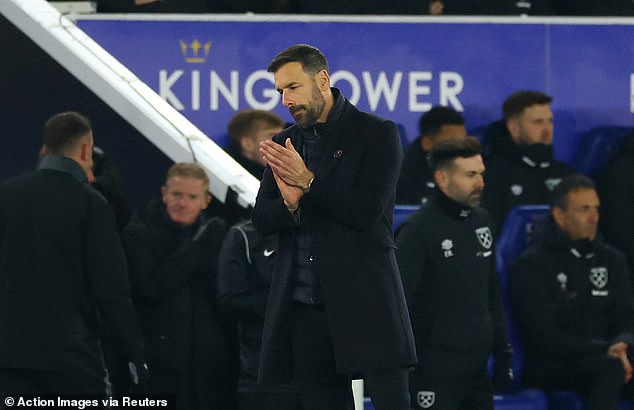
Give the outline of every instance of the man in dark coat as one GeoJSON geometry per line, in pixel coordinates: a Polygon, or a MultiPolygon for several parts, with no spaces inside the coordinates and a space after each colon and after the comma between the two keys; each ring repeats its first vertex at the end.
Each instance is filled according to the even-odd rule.
{"type": "Polygon", "coordinates": [[[574,169],[566,164],[555,159],[553,151],[553,115],[551,109],[552,97],[537,91],[516,91],[505,100],[502,110],[504,119],[491,124],[488,128],[485,136],[490,156],[486,158],[486,173],[485,178],[487,182],[482,199],[482,205],[492,216],[495,224],[496,232],[500,231],[511,208],[520,205],[549,203],[552,190],[564,176],[574,173],[574,169]]]}
{"type": "Polygon", "coordinates": [[[596,234],[599,217],[599,201],[592,180],[579,175],[565,177],[554,192],[551,213],[552,218],[546,226],[540,242],[530,248],[517,259],[510,277],[510,293],[514,316],[525,351],[525,367],[523,383],[547,390],[575,390],[588,397],[587,410],[609,410],[618,408],[619,392],[625,383],[631,389],[632,366],[627,352],[634,346],[634,326],[633,295],[625,256],[619,251],[605,244],[596,234]]]}
{"type": "Polygon", "coordinates": [[[407,388],[407,367],[416,363],[414,341],[395,255],[391,229],[396,182],[402,161],[402,151],[396,125],[392,122],[359,111],[342,96],[338,89],[331,88],[327,62],[320,50],[307,45],[297,45],[287,49],[274,58],[268,69],[275,75],[275,84],[296,123],[261,145],[267,164],[253,213],[254,226],[264,235],[279,233],[278,260],[267,308],[259,373],[261,382],[294,378],[297,384],[305,409],[347,409],[352,407],[349,374],[361,373],[377,410],[408,410],[410,403],[407,388]]]}
{"type": "Polygon", "coordinates": [[[428,167],[427,156],[435,143],[451,138],[460,138],[466,136],[465,122],[461,114],[451,108],[442,106],[436,106],[421,116],[419,123],[419,135],[409,146],[406,151],[396,190],[396,204],[403,204],[420,205],[426,202],[433,194],[435,185],[433,176],[428,167]]]}
{"type": "Polygon", "coordinates": [[[512,381],[511,355],[502,308],[498,278],[495,266],[495,253],[491,218],[487,212],[478,206],[484,185],[484,166],[479,142],[473,136],[465,139],[448,140],[435,144],[430,153],[430,165],[437,187],[431,200],[401,225],[397,238],[397,258],[402,275],[414,331],[420,364],[412,374],[410,385],[413,407],[448,410],[465,409],[493,410],[493,391],[487,372],[487,363],[490,353],[494,354],[494,383],[499,389],[512,381]]]}
{"type": "Polygon", "coordinates": [[[154,368],[147,390],[150,394],[175,394],[178,409],[214,409],[223,410],[235,408],[236,392],[235,375],[232,371],[233,353],[229,346],[230,328],[217,308],[216,293],[216,269],[220,250],[226,231],[224,222],[218,218],[204,219],[202,212],[212,200],[208,191],[209,181],[206,172],[198,165],[178,162],[168,170],[165,185],[162,189],[162,202],[154,200],[136,212],[122,234],[124,246],[130,266],[133,299],[138,311],[145,339],[149,366],[154,368]]]}
{"type": "Polygon", "coordinates": [[[87,183],[92,177],[92,159],[93,137],[89,120],[77,112],[65,112],[51,117],[44,126],[44,157],[35,171],[7,181],[0,187],[0,330],[0,393],[59,394],[107,394],[109,389],[100,341],[100,316],[106,322],[116,343],[136,369],[137,377],[146,378],[142,336],[130,297],[126,262],[111,212],[104,198],[87,183]]]}

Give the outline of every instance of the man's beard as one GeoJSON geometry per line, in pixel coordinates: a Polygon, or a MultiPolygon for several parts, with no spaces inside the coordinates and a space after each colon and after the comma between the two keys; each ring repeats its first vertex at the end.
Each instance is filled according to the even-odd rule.
{"type": "Polygon", "coordinates": [[[470,194],[468,196],[463,204],[464,205],[470,207],[477,207],[480,205],[482,196],[483,190],[479,189],[474,191],[470,194]]]}
{"type": "Polygon", "coordinates": [[[306,105],[299,105],[289,108],[289,111],[298,125],[302,128],[306,128],[315,124],[323,112],[326,104],[324,99],[316,85],[317,84],[313,84],[312,101],[306,105]],[[304,110],[302,114],[296,115],[300,110],[304,110]]]}

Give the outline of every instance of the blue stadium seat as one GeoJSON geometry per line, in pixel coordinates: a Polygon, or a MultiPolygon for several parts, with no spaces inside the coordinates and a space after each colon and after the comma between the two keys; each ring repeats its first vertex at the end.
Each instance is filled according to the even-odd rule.
{"type": "Polygon", "coordinates": [[[535,225],[549,215],[550,209],[549,205],[527,205],[525,206],[517,206],[510,211],[496,244],[496,261],[500,284],[501,297],[508,328],[510,342],[514,350],[513,361],[514,379],[515,387],[519,388],[523,372],[524,357],[516,326],[512,319],[508,288],[508,275],[515,260],[527,247],[532,242],[535,225]]]}
{"type": "Polygon", "coordinates": [[[622,400],[619,404],[618,410],[634,410],[634,401],[630,400],[622,400]]]}
{"type": "Polygon", "coordinates": [[[508,294],[508,275],[510,268],[517,257],[525,250],[532,240],[532,236],[535,225],[546,217],[550,211],[549,205],[526,205],[516,207],[511,210],[508,215],[502,230],[497,240],[496,247],[496,263],[500,281],[503,302],[508,306],[508,298],[504,299],[508,294]]]}
{"type": "MultiPolygon", "coordinates": [[[[570,391],[556,391],[548,394],[548,410],[585,410],[583,399],[580,394],[570,391]]],[[[623,400],[619,402],[618,410],[634,410],[634,402],[630,400],[623,400]]]]}
{"type": "Polygon", "coordinates": [[[548,396],[548,405],[549,410],[584,410],[584,405],[582,397],[577,393],[570,391],[563,390],[559,391],[551,392],[548,396]]]}
{"type": "Polygon", "coordinates": [[[591,177],[596,177],[599,173],[610,161],[616,157],[622,142],[632,131],[632,127],[616,126],[603,126],[594,128],[581,136],[581,140],[574,158],[573,165],[579,173],[591,177]]]}
{"type": "MultiPolygon", "coordinates": [[[[495,410],[547,410],[547,399],[545,394],[541,390],[535,389],[525,389],[511,394],[501,395],[494,395],[493,399],[495,410]]],[[[364,400],[364,410],[374,410],[372,403],[370,398],[366,397],[364,400]]],[[[621,410],[631,410],[629,409],[618,409],[621,410]]]]}
{"type": "Polygon", "coordinates": [[[496,258],[497,267],[500,283],[500,290],[509,336],[509,341],[514,351],[512,362],[514,374],[514,383],[509,389],[494,397],[495,410],[528,409],[548,409],[547,396],[543,391],[536,389],[523,389],[520,382],[522,377],[524,356],[517,334],[516,328],[511,316],[510,305],[508,294],[508,273],[514,260],[526,247],[531,240],[531,236],[536,222],[544,218],[549,212],[549,207],[545,205],[519,206],[511,210],[496,244],[497,251],[496,258]]]}
{"type": "Polygon", "coordinates": [[[542,391],[537,389],[522,389],[500,395],[494,395],[494,410],[547,410],[548,406],[546,394],[542,391]]]}
{"type": "Polygon", "coordinates": [[[397,229],[403,222],[407,217],[419,209],[421,207],[418,205],[394,205],[394,216],[392,228],[395,233],[397,229]]]}

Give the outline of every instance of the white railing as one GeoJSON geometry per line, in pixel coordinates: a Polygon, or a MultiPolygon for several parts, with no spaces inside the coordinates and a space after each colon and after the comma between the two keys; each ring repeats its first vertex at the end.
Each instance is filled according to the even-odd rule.
{"type": "Polygon", "coordinates": [[[104,101],[172,160],[179,162],[196,160],[208,173],[210,180],[210,191],[220,202],[225,202],[229,187],[236,191],[238,203],[244,207],[254,204],[259,182],[186,118],[166,102],[155,92],[75,25],[71,19],[61,14],[45,0],[0,0],[0,12],[68,71],[104,101]]]}

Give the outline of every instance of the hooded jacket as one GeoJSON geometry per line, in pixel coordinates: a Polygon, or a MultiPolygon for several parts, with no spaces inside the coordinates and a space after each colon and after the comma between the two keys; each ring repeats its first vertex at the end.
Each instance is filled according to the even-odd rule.
{"type": "Polygon", "coordinates": [[[634,325],[633,296],[625,257],[621,252],[604,243],[601,239],[573,241],[550,220],[546,223],[541,239],[518,258],[512,270],[510,278],[510,292],[513,314],[526,353],[524,383],[541,388],[549,373],[568,360],[596,354],[605,354],[610,345],[621,341],[631,344],[634,340],[634,325]]]}
{"type": "Polygon", "coordinates": [[[575,173],[574,169],[568,165],[555,159],[552,145],[537,144],[527,145],[518,145],[512,139],[503,121],[497,121],[489,126],[486,133],[488,155],[486,159],[485,186],[482,199],[482,207],[488,211],[493,218],[497,233],[501,230],[509,211],[516,205],[545,204],[550,202],[550,196],[553,189],[565,176],[575,173]]]}
{"type": "Polygon", "coordinates": [[[404,222],[397,234],[397,259],[401,272],[421,366],[434,372],[437,377],[451,379],[478,377],[486,368],[487,359],[492,352],[500,353],[509,346],[500,297],[499,283],[495,267],[494,237],[491,228],[491,218],[484,209],[461,206],[436,189],[431,200],[404,222]]]}
{"type": "Polygon", "coordinates": [[[420,205],[426,202],[432,196],[435,185],[432,175],[427,162],[427,153],[422,149],[421,142],[422,137],[419,136],[410,144],[405,152],[404,159],[396,190],[396,204],[403,204],[420,205]]]}
{"type": "MultiPolygon", "coordinates": [[[[151,370],[151,381],[170,379],[170,391],[150,391],[154,393],[176,393],[178,409],[196,409],[195,402],[208,404],[212,409],[229,408],[232,378],[231,367],[235,359],[229,345],[235,331],[217,306],[217,264],[222,242],[226,233],[225,222],[216,217],[206,222],[201,218],[191,226],[183,227],[173,223],[160,200],[152,200],[145,206],[136,211],[121,235],[130,267],[130,276],[133,300],[138,311],[147,351],[148,365],[151,370]],[[196,388],[196,398],[189,397],[195,386],[205,385],[205,389],[196,388]],[[200,234],[203,222],[207,224],[204,233],[200,234]]],[[[150,387],[150,389],[162,389],[165,387],[150,387]]]]}
{"type": "Polygon", "coordinates": [[[251,221],[244,221],[233,226],[229,231],[221,250],[218,268],[218,282],[219,302],[238,322],[240,338],[240,363],[241,369],[240,380],[242,384],[255,384],[257,379],[265,313],[272,276],[275,266],[277,250],[277,235],[263,236],[256,231],[251,221]]]}

